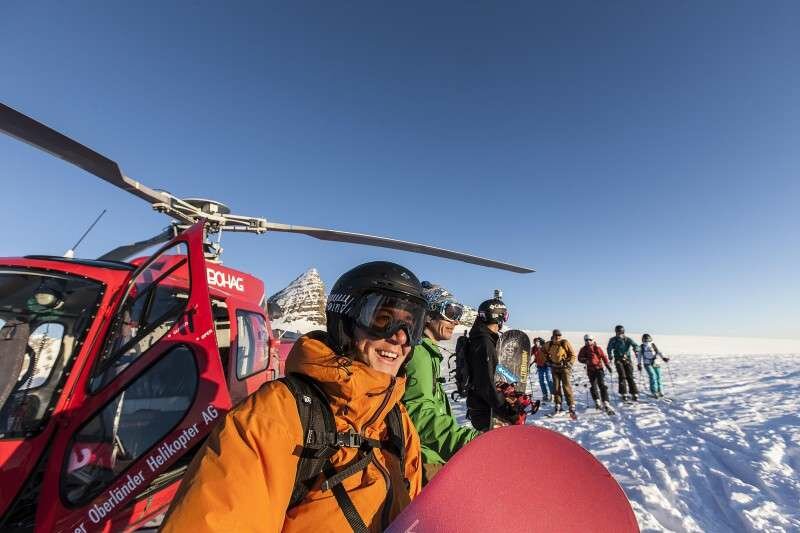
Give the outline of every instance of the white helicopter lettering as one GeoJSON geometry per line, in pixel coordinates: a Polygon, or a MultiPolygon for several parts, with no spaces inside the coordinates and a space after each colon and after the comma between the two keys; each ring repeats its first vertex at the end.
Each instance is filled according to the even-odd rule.
{"type": "Polygon", "coordinates": [[[207,281],[209,285],[232,289],[234,289],[240,292],[244,292],[244,285],[242,277],[238,277],[218,271],[216,271],[211,268],[207,267],[207,281]]]}

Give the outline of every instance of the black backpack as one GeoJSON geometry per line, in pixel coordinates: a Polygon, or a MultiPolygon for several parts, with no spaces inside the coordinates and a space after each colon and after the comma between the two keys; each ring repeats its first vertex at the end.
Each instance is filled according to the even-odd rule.
{"type": "Polygon", "coordinates": [[[469,345],[469,338],[466,330],[464,335],[458,338],[454,354],[450,358],[451,362],[450,364],[451,368],[450,373],[451,377],[455,382],[457,390],[451,393],[451,399],[456,402],[459,397],[465,397],[471,388],[471,383],[470,372],[468,363],[469,345]],[[453,368],[452,359],[455,359],[455,368],[453,368]]]}
{"type": "MultiPolygon", "coordinates": [[[[365,469],[372,460],[375,447],[386,450],[400,458],[401,472],[405,473],[406,452],[404,435],[399,405],[395,405],[387,414],[388,440],[383,442],[367,438],[353,431],[337,432],[332,412],[326,395],[312,378],[302,374],[293,373],[279,379],[295,397],[304,437],[302,448],[295,452],[299,457],[295,482],[288,509],[295,507],[301,503],[320,475],[326,476],[320,489],[332,491],[348,522],[355,532],[367,532],[368,528],[342,485],[343,481],[365,469]],[[359,454],[356,459],[337,472],[330,459],[341,447],[359,448],[359,454]]],[[[384,504],[383,524],[388,526],[388,514],[391,508],[391,500],[384,504]]],[[[391,487],[387,492],[387,499],[391,499],[391,487]]],[[[409,487],[408,479],[404,479],[407,491],[409,487]]]]}

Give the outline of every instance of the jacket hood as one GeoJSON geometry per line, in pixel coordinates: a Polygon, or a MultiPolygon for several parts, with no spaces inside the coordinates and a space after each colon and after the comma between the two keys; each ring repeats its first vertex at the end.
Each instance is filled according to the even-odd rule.
{"type": "Polygon", "coordinates": [[[328,398],[337,423],[337,430],[346,431],[350,428],[371,438],[379,439],[384,417],[402,397],[405,390],[405,378],[393,376],[373,369],[361,362],[335,353],[326,342],[328,336],[322,332],[313,332],[298,339],[287,357],[286,364],[286,372],[303,374],[315,380],[328,398]]]}
{"type": "Polygon", "coordinates": [[[492,341],[496,343],[499,339],[499,333],[496,333],[490,330],[486,324],[479,320],[476,320],[470,330],[469,335],[470,338],[478,336],[487,336],[492,339],[492,341]]]}

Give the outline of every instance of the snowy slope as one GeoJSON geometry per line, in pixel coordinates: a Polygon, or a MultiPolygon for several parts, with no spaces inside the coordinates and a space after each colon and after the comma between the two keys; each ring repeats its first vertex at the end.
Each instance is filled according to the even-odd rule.
{"type": "MultiPolygon", "coordinates": [[[[612,418],[588,408],[586,380],[582,365],[573,372],[579,419],[574,422],[565,418],[549,419],[537,413],[529,422],[560,431],[589,450],[607,466],[631,500],[642,531],[728,532],[733,531],[800,531],[800,401],[796,392],[800,389],[800,348],[798,341],[774,340],[765,344],[795,346],[795,354],[734,356],[713,354],[673,356],[669,368],[672,380],[664,368],[665,392],[677,401],[670,403],[648,399],[637,405],[620,405],[615,391],[609,390],[617,416],[612,418]]],[[[749,339],[745,342],[706,338],[700,345],[715,353],[727,346],[764,346],[764,339],[749,339]]],[[[680,347],[698,345],[697,339],[676,337],[670,341],[675,347],[673,354],[682,352],[680,347]]],[[[466,423],[464,401],[452,405],[461,423],[466,423]]],[[[534,383],[534,396],[538,397],[538,383],[534,383]]],[[[548,412],[553,408],[546,404],[541,411],[548,412]]],[[[532,486],[542,486],[533,479],[532,486]]]]}

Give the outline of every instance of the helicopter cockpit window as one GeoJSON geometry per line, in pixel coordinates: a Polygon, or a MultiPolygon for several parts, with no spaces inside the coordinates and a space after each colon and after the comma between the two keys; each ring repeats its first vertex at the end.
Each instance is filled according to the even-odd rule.
{"type": "Polygon", "coordinates": [[[80,278],[58,275],[38,273],[27,270],[2,270],[0,274],[0,438],[24,437],[38,431],[44,424],[58,395],[66,370],[69,366],[93,319],[102,290],[101,284],[80,278]]]}
{"type": "Polygon", "coordinates": [[[269,363],[268,356],[269,352],[268,345],[268,337],[265,320],[260,314],[243,311],[237,311],[237,328],[238,332],[237,345],[237,378],[242,379],[266,369],[269,363]]]}
{"type": "MultiPolygon", "coordinates": [[[[140,375],[99,412],[82,426],[71,439],[61,478],[62,493],[68,502],[78,505],[88,501],[99,493],[132,464],[175,428],[189,410],[193,404],[198,384],[198,370],[192,350],[183,345],[179,345],[168,352],[155,364],[140,375]]],[[[168,442],[172,448],[187,445],[182,441],[168,442]]],[[[160,463],[152,462],[158,468],[160,463]]]]}
{"type": "Polygon", "coordinates": [[[91,392],[95,392],[113,379],[166,334],[175,324],[183,313],[188,301],[190,292],[190,281],[186,243],[180,243],[166,252],[160,255],[141,271],[133,281],[115,317],[101,357],[95,370],[90,385],[91,392]]]}
{"type": "Polygon", "coordinates": [[[27,357],[20,376],[27,376],[20,386],[20,390],[31,390],[42,386],[50,376],[62,347],[64,334],[64,325],[54,322],[47,322],[38,326],[31,334],[29,340],[29,354],[33,357],[27,357]]]}

